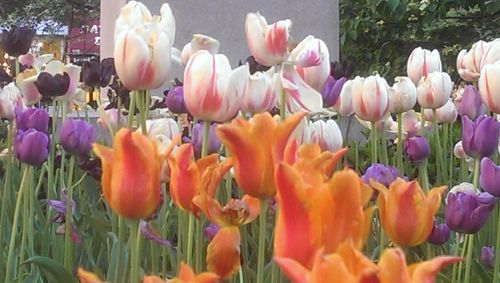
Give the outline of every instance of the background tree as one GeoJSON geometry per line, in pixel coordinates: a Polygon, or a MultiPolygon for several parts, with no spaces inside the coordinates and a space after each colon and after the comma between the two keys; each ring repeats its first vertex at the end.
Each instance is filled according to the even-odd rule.
{"type": "Polygon", "coordinates": [[[409,55],[414,48],[420,46],[427,49],[438,49],[441,55],[444,69],[451,74],[453,78],[457,78],[456,67],[456,56],[461,49],[468,48],[479,39],[491,40],[500,36],[500,1],[495,0],[351,0],[340,0],[341,50],[341,58],[351,71],[351,75],[368,75],[376,71],[391,81],[395,76],[406,75],[406,62],[409,55]]]}

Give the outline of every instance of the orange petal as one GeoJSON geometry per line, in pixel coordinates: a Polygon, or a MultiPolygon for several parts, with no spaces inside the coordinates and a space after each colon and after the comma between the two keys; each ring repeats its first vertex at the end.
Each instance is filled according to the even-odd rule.
{"type": "Polygon", "coordinates": [[[272,154],[273,152],[273,160],[275,164],[283,160],[285,148],[291,134],[296,127],[300,122],[300,120],[307,114],[304,112],[297,112],[287,117],[285,121],[279,124],[278,125],[274,133],[272,154]]]}
{"type": "Polygon", "coordinates": [[[77,275],[80,283],[104,283],[104,281],[100,280],[96,274],[89,272],[81,268],[78,268],[77,275]]]}
{"type": "Polygon", "coordinates": [[[370,274],[377,273],[378,269],[375,263],[374,263],[368,258],[360,251],[356,249],[352,241],[346,241],[339,245],[336,253],[340,255],[349,272],[359,277],[364,274],[370,274]]]}
{"type": "Polygon", "coordinates": [[[194,197],[193,203],[200,208],[208,219],[219,226],[224,226],[228,224],[223,214],[221,206],[219,202],[206,194],[201,194],[194,197]]]}
{"type": "Polygon", "coordinates": [[[405,256],[403,252],[399,249],[385,249],[380,259],[378,265],[380,269],[379,274],[379,278],[381,283],[411,283],[410,278],[406,264],[405,256]]]}
{"type": "Polygon", "coordinates": [[[437,274],[442,269],[448,265],[456,263],[463,259],[459,257],[445,256],[440,256],[430,260],[410,265],[409,267],[409,271],[412,283],[430,283],[434,282],[437,274]]]}
{"type": "Polygon", "coordinates": [[[142,283],[165,283],[165,280],[157,276],[145,276],[143,279],[142,283]]]}
{"type": "Polygon", "coordinates": [[[112,166],[114,158],[113,157],[113,150],[110,148],[99,144],[93,143],[93,149],[96,154],[101,160],[102,169],[101,184],[103,193],[105,200],[109,203],[111,199],[111,190],[112,170],[112,166]]]}
{"type": "Polygon", "coordinates": [[[292,139],[294,140],[289,141],[286,146],[284,152],[283,157],[283,161],[288,164],[292,165],[293,164],[297,161],[298,144],[296,139],[292,139]]]}
{"type": "Polygon", "coordinates": [[[228,158],[219,163],[210,166],[204,170],[203,170],[199,192],[201,194],[205,193],[213,197],[215,194],[218,185],[223,177],[231,168],[233,166],[232,159],[228,158]]]}
{"type": "Polygon", "coordinates": [[[219,229],[215,236],[207,247],[207,268],[208,270],[217,274],[223,279],[228,279],[240,269],[240,234],[238,226],[226,226],[219,229]]]}
{"type": "Polygon", "coordinates": [[[168,160],[171,172],[169,188],[172,199],[177,206],[186,211],[189,211],[196,215],[198,210],[192,204],[193,199],[200,185],[200,172],[193,160],[194,153],[192,144],[182,144],[177,150],[173,156],[170,156],[168,160]]]}
{"type": "Polygon", "coordinates": [[[192,281],[195,277],[195,274],[192,268],[188,265],[183,262],[181,262],[181,263],[178,274],[178,278],[183,281],[188,282],[192,281]]]}
{"type": "Polygon", "coordinates": [[[296,261],[290,258],[285,258],[275,257],[274,259],[280,268],[281,270],[289,280],[293,283],[308,283],[307,278],[307,276],[310,271],[306,269],[306,268],[296,261]]]}
{"type": "Polygon", "coordinates": [[[252,197],[248,195],[244,195],[241,200],[247,205],[248,209],[248,215],[243,224],[249,223],[256,219],[260,212],[260,209],[261,201],[267,201],[265,200],[261,200],[257,198],[252,197]]]}
{"type": "Polygon", "coordinates": [[[326,162],[323,166],[323,173],[327,176],[331,176],[335,167],[336,167],[338,163],[347,152],[348,150],[348,148],[347,147],[338,150],[333,153],[333,155],[328,162],[326,162]]]}

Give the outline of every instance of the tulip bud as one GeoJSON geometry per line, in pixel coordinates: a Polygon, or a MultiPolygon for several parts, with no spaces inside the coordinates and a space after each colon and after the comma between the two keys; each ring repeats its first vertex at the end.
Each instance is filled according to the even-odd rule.
{"type": "Polygon", "coordinates": [[[496,202],[494,197],[487,193],[478,193],[474,191],[466,191],[464,192],[452,189],[448,194],[447,198],[447,202],[445,210],[445,215],[446,223],[449,228],[457,232],[471,234],[478,232],[485,223],[494,207],[496,202]]]}
{"type": "Polygon", "coordinates": [[[481,97],[478,91],[474,86],[469,85],[464,87],[461,99],[460,106],[460,111],[459,111],[462,116],[466,115],[469,119],[474,120],[479,116],[485,114],[487,110],[481,99],[481,97]]]}
{"type": "Polygon", "coordinates": [[[84,156],[88,154],[92,147],[92,143],[96,140],[95,134],[94,127],[83,120],[76,120],[67,118],[63,123],[61,129],[59,133],[59,137],[62,147],[68,152],[74,155],[80,156],[84,156]]]}
{"type": "Polygon", "coordinates": [[[426,77],[429,73],[436,72],[441,72],[442,70],[441,62],[439,52],[436,50],[430,51],[419,47],[414,49],[408,59],[407,66],[407,75],[411,78],[415,85],[417,85],[422,77],[426,77]]]}
{"type": "Polygon", "coordinates": [[[417,98],[418,102],[422,108],[426,108],[435,109],[439,108],[445,105],[449,98],[451,94],[453,85],[450,77],[447,73],[441,72],[433,72],[418,82],[417,89],[417,98]]]}
{"type": "Polygon", "coordinates": [[[319,144],[322,151],[327,151],[334,152],[342,148],[343,140],[341,131],[337,124],[334,120],[330,119],[325,122],[324,120],[320,120],[313,122],[310,126],[310,142],[319,144]]]}
{"type": "Polygon", "coordinates": [[[329,76],[326,81],[324,85],[321,93],[323,100],[323,105],[325,108],[328,107],[335,105],[340,96],[340,94],[347,79],[345,77],[339,78],[341,79],[336,80],[331,76],[329,76]]]}
{"type": "Polygon", "coordinates": [[[488,268],[490,269],[494,268],[494,248],[492,247],[487,246],[483,246],[481,250],[480,258],[480,262],[488,268]]]}
{"type": "MultiPolygon", "coordinates": [[[[437,109],[436,110],[435,115],[436,113],[436,121],[439,123],[446,123],[451,124],[455,123],[458,114],[455,105],[451,99],[449,99],[447,103],[443,106],[437,109]]],[[[424,117],[426,121],[433,121],[434,111],[431,109],[424,109],[424,117]]]]}
{"type": "Polygon", "coordinates": [[[485,191],[496,197],[500,197],[500,166],[496,166],[490,158],[486,157],[481,160],[480,174],[480,178],[479,180],[481,188],[485,191]]]}
{"type": "Polygon", "coordinates": [[[0,89],[0,118],[4,118],[12,121],[15,117],[15,112],[16,108],[23,108],[24,105],[20,91],[14,83],[10,83],[2,89],[0,89]]]}
{"type": "Polygon", "coordinates": [[[333,108],[339,115],[343,116],[347,116],[352,114],[353,112],[352,93],[352,89],[353,81],[351,80],[347,80],[342,87],[342,89],[338,98],[333,106],[333,108]]]}
{"type": "Polygon", "coordinates": [[[25,131],[32,128],[44,133],[48,134],[49,120],[49,115],[47,111],[43,109],[37,108],[29,108],[25,110],[20,108],[16,108],[16,129],[25,131]]]}
{"type": "Polygon", "coordinates": [[[165,93],[166,98],[165,99],[165,104],[168,109],[173,113],[178,114],[188,113],[184,99],[183,88],[182,86],[176,86],[171,89],[165,93]]]}
{"type": "Polygon", "coordinates": [[[123,114],[119,113],[117,109],[116,108],[112,108],[104,111],[99,112],[99,113],[100,118],[97,120],[97,124],[102,128],[107,130],[109,126],[113,131],[119,130],[118,129],[125,125],[126,121],[125,117],[123,114]]]}
{"type": "Polygon", "coordinates": [[[482,67],[481,62],[487,49],[489,48],[489,44],[481,40],[472,45],[471,49],[469,51],[465,50],[461,50],[457,57],[457,70],[461,78],[467,81],[476,81],[479,77],[480,72],[482,67]]]}
{"type": "Polygon", "coordinates": [[[219,41],[209,36],[201,34],[194,34],[191,42],[187,43],[182,50],[181,55],[181,61],[183,65],[186,65],[191,56],[196,52],[200,50],[206,50],[213,54],[217,54],[219,49],[220,44],[219,41]]]}
{"type": "Polygon", "coordinates": [[[42,96],[49,97],[53,96],[55,97],[64,95],[67,91],[69,86],[70,80],[70,76],[66,73],[62,74],[55,74],[54,76],[46,72],[43,72],[38,75],[37,80],[35,84],[38,90],[42,96]]]}
{"type": "Polygon", "coordinates": [[[199,50],[192,56],[187,64],[184,74],[184,99],[189,113],[201,120],[210,121],[225,122],[235,117],[241,106],[241,101],[246,77],[248,73],[248,66],[244,65],[232,70],[228,60],[226,56],[221,54],[212,55],[207,50],[199,50]]]}
{"type": "Polygon", "coordinates": [[[388,85],[384,78],[383,78],[378,75],[374,76],[371,76],[367,78],[356,77],[353,82],[352,87],[352,102],[354,113],[361,119],[367,121],[375,122],[380,120],[388,113],[389,107],[388,85]]]}
{"type": "MultiPolygon", "coordinates": [[[[197,159],[201,157],[202,146],[203,140],[203,135],[204,127],[202,123],[198,123],[193,126],[191,138],[184,138],[184,141],[193,144],[194,154],[197,159]]],[[[215,133],[217,126],[216,122],[210,126],[209,130],[208,143],[208,154],[217,153],[220,147],[220,143],[215,133]]]]}
{"type": "Polygon", "coordinates": [[[0,35],[0,45],[5,52],[14,57],[28,53],[29,50],[36,32],[34,29],[26,27],[15,27],[10,30],[4,30],[0,35]]]}
{"type": "Polygon", "coordinates": [[[91,88],[93,88],[99,85],[100,81],[100,69],[99,62],[95,61],[96,60],[92,60],[89,62],[83,62],[82,67],[82,77],[83,83],[87,86],[91,88]]]}
{"type": "Polygon", "coordinates": [[[241,109],[243,112],[254,113],[267,111],[272,109],[276,104],[277,99],[276,94],[273,90],[272,78],[270,77],[268,73],[261,72],[257,72],[252,75],[248,74],[243,94],[241,109]]]}
{"type": "Polygon", "coordinates": [[[295,63],[298,72],[305,82],[314,89],[319,92],[322,91],[324,85],[330,73],[330,60],[328,48],[323,40],[316,38],[313,36],[309,35],[294,48],[290,54],[290,60],[295,63]]]}
{"type": "Polygon", "coordinates": [[[23,65],[23,67],[28,68],[32,66],[35,60],[35,56],[31,53],[25,53],[27,54],[19,55],[18,60],[21,65],[23,65]]]}
{"type": "Polygon", "coordinates": [[[453,152],[455,157],[459,159],[465,159],[467,156],[464,150],[462,143],[462,141],[459,141],[455,144],[453,152]]]}
{"type": "Polygon", "coordinates": [[[480,93],[482,100],[490,110],[495,113],[500,113],[500,96],[497,94],[500,93],[500,80],[498,79],[500,76],[500,63],[485,65],[481,71],[481,74],[479,78],[478,85],[480,93]]]}
{"type": "Polygon", "coordinates": [[[398,178],[402,177],[399,171],[394,167],[376,163],[370,165],[366,170],[363,176],[361,177],[362,181],[369,185],[371,181],[377,182],[387,187],[398,178]]]}
{"type": "Polygon", "coordinates": [[[475,121],[471,121],[467,116],[462,116],[462,144],[466,154],[474,158],[480,158],[492,156],[497,149],[500,130],[500,123],[493,118],[485,116],[478,116],[475,121]]]}
{"type": "Polygon", "coordinates": [[[427,242],[433,245],[442,245],[448,241],[450,237],[450,230],[446,224],[444,223],[439,224],[436,222],[434,222],[433,228],[431,233],[427,239],[427,242]]]}
{"type": "Polygon", "coordinates": [[[489,64],[493,64],[499,61],[500,61],[500,40],[499,38],[487,43],[487,48],[481,61],[480,67],[481,71],[485,66],[489,64]]]}
{"type": "Polygon", "coordinates": [[[16,156],[21,162],[29,164],[29,165],[38,166],[42,165],[48,157],[49,145],[49,138],[46,133],[45,133],[32,128],[25,131],[23,130],[18,130],[14,142],[14,151],[16,156]]]}
{"type": "Polygon", "coordinates": [[[414,107],[416,102],[417,92],[416,88],[410,78],[406,77],[395,77],[395,83],[392,88],[389,89],[389,112],[397,114],[405,112],[410,110],[414,107]]]}
{"type": "Polygon", "coordinates": [[[258,13],[248,13],[245,22],[245,32],[248,45],[250,52],[254,56],[256,61],[261,64],[267,66],[271,66],[276,65],[286,60],[289,35],[289,31],[291,27],[292,23],[290,20],[282,20],[272,24],[273,25],[268,25],[266,19],[258,13]]]}
{"type": "Polygon", "coordinates": [[[212,240],[215,236],[219,229],[219,228],[216,224],[212,223],[209,223],[203,230],[203,234],[208,241],[212,241],[212,240]]]}
{"type": "Polygon", "coordinates": [[[412,136],[408,136],[404,141],[403,148],[404,146],[404,152],[406,156],[412,163],[417,164],[424,160],[428,158],[430,154],[430,147],[428,142],[426,138],[418,135],[414,135],[412,136]]]}

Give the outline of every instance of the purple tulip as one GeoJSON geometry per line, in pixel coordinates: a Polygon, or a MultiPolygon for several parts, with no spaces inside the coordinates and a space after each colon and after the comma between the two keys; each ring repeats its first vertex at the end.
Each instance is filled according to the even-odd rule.
{"type": "Polygon", "coordinates": [[[447,202],[445,210],[445,220],[449,228],[457,232],[471,234],[478,232],[487,220],[492,210],[494,209],[496,201],[494,197],[487,193],[478,193],[466,191],[467,192],[457,191],[458,192],[449,191],[447,198],[447,202]]]}
{"type": "Polygon", "coordinates": [[[428,142],[426,138],[418,135],[410,135],[404,140],[403,144],[404,152],[406,156],[412,163],[417,164],[424,160],[428,158],[430,154],[430,147],[428,142]]]}
{"type": "Polygon", "coordinates": [[[330,107],[334,105],[340,95],[340,93],[344,84],[347,80],[347,78],[343,77],[337,80],[331,76],[329,76],[326,81],[323,87],[323,89],[321,93],[323,100],[324,107],[330,107]]]}
{"type": "Polygon", "coordinates": [[[481,160],[480,180],[479,178],[480,184],[482,189],[487,192],[496,197],[500,197],[500,166],[496,166],[490,158],[486,157],[481,160]]]}
{"type": "Polygon", "coordinates": [[[184,100],[183,90],[183,86],[176,86],[171,89],[170,90],[165,92],[165,104],[168,109],[172,112],[176,114],[179,114],[188,113],[184,100]]]}
{"type": "Polygon", "coordinates": [[[219,229],[219,228],[216,224],[212,223],[209,223],[203,230],[203,234],[208,241],[211,241],[215,236],[219,229]]]}
{"type": "Polygon", "coordinates": [[[94,127],[88,123],[83,120],[66,119],[63,123],[61,129],[59,133],[59,138],[62,146],[65,150],[74,155],[81,156],[87,155],[90,150],[91,150],[92,144],[95,140],[95,134],[94,127]]]}
{"type": "Polygon", "coordinates": [[[435,245],[442,245],[448,241],[450,237],[450,230],[448,226],[444,223],[438,224],[440,223],[434,222],[433,228],[432,231],[427,240],[428,243],[435,245]]]}
{"type": "Polygon", "coordinates": [[[480,260],[483,265],[488,268],[491,269],[494,267],[494,248],[492,247],[487,246],[483,246],[481,250],[480,260]]]}
{"type": "Polygon", "coordinates": [[[24,27],[15,27],[10,30],[4,30],[0,35],[0,47],[7,53],[11,56],[16,57],[28,53],[32,43],[34,37],[36,33],[36,30],[28,27],[24,27]]]}
{"type": "MultiPolygon", "coordinates": [[[[196,158],[200,158],[201,156],[203,137],[203,133],[204,127],[202,123],[198,123],[193,126],[192,133],[192,138],[184,137],[184,141],[193,144],[194,153],[196,158]]],[[[215,123],[210,126],[209,130],[208,147],[208,154],[217,153],[220,147],[220,142],[216,136],[215,131],[217,124],[215,123]]]]}
{"type": "Polygon", "coordinates": [[[481,99],[480,95],[478,91],[474,86],[469,85],[464,88],[463,93],[460,104],[460,111],[459,111],[462,116],[466,116],[472,120],[476,119],[477,117],[486,113],[487,109],[483,103],[481,99]]]}
{"type": "Polygon", "coordinates": [[[375,181],[381,184],[388,188],[392,182],[401,177],[401,175],[396,168],[392,166],[387,166],[379,163],[375,163],[366,169],[365,173],[361,178],[363,182],[369,184],[371,180],[375,181]]]}
{"type": "Polygon", "coordinates": [[[498,143],[498,139],[500,132],[500,122],[496,121],[494,118],[483,115],[478,117],[473,121],[466,116],[462,116],[462,143],[465,153],[469,156],[475,158],[480,158],[492,156],[497,149],[498,143]]]}
{"type": "Polygon", "coordinates": [[[34,129],[29,129],[26,131],[18,130],[14,142],[14,151],[17,158],[22,162],[31,165],[35,166],[39,166],[44,163],[48,156],[49,146],[49,137],[45,133],[38,131],[34,129]]]}
{"type": "Polygon", "coordinates": [[[66,71],[62,74],[57,74],[53,75],[47,72],[41,72],[38,76],[36,82],[35,80],[35,85],[42,96],[47,97],[52,97],[63,96],[67,92],[70,85],[70,76],[66,71]]]}
{"type": "Polygon", "coordinates": [[[16,129],[19,130],[25,131],[29,129],[34,129],[44,133],[48,133],[49,123],[49,116],[48,112],[43,109],[37,108],[30,108],[23,110],[22,108],[18,108],[15,110],[16,114],[16,129]]]}
{"type": "Polygon", "coordinates": [[[140,222],[140,227],[141,233],[143,237],[160,245],[165,246],[170,248],[172,247],[171,242],[167,240],[162,238],[160,234],[152,227],[148,221],[142,220],[140,222]]]}
{"type": "MultiPolygon", "coordinates": [[[[50,200],[52,199],[47,200],[47,205],[51,207],[56,213],[56,214],[51,220],[51,222],[58,223],[65,223],[66,211],[67,200],[67,196],[66,189],[62,189],[60,193],[60,200],[50,200]]],[[[76,208],[76,204],[73,199],[72,201],[71,199],[71,207],[74,214],[74,212],[76,208]]]]}

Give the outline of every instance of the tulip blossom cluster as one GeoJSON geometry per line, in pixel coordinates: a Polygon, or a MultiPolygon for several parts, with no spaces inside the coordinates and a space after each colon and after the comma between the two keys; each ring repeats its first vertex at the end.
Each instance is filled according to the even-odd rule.
{"type": "Polygon", "coordinates": [[[17,158],[24,163],[35,166],[39,166],[44,163],[48,156],[50,138],[48,130],[49,126],[49,115],[45,110],[34,108],[29,108],[25,110],[18,108],[16,111],[16,123],[17,127],[14,142],[14,150],[17,158]]]}

